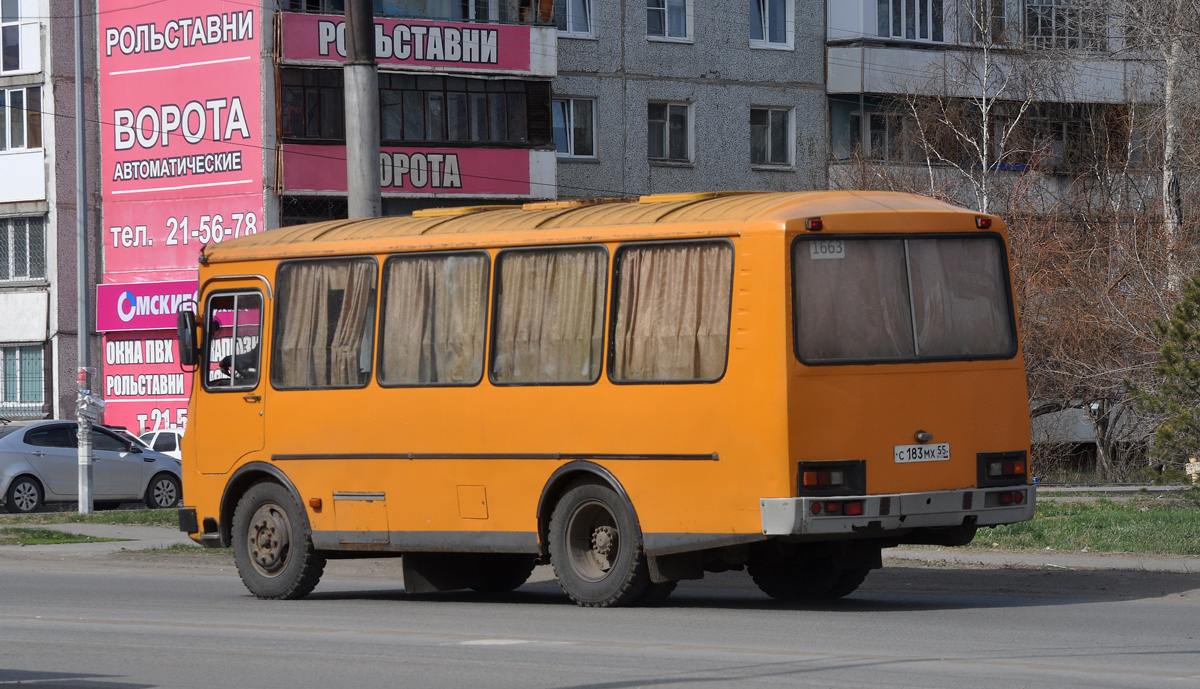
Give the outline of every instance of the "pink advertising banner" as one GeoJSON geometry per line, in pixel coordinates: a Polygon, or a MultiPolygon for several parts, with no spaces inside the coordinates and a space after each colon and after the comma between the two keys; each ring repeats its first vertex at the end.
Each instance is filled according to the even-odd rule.
{"type": "Polygon", "coordinates": [[[131,283],[127,284],[97,284],[97,329],[102,332],[129,330],[174,330],[176,326],[176,314],[181,304],[193,303],[197,300],[198,281],[184,281],[131,283]]]}
{"type": "MultiPolygon", "coordinates": [[[[376,18],[375,23],[376,58],[380,67],[399,66],[411,69],[523,72],[531,70],[531,27],[521,25],[464,23],[376,18]]],[[[301,62],[342,62],[346,59],[344,17],[283,13],[282,18],[282,53],[284,61],[301,62]]]]}
{"type": "Polygon", "coordinates": [[[200,4],[178,0],[147,3],[142,0],[100,0],[99,21],[102,174],[104,196],[106,200],[178,199],[262,190],[260,33],[261,9],[244,4],[217,0],[200,4]]]}
{"type": "Polygon", "coordinates": [[[136,332],[108,333],[103,337],[104,359],[103,391],[106,402],[105,423],[123,426],[136,434],[158,429],[173,428],[183,429],[187,421],[187,406],[193,373],[182,370],[178,362],[178,344],[174,337],[162,330],[136,332]]]}
{"type": "MultiPolygon", "coordinates": [[[[381,148],[380,155],[382,194],[390,195],[454,196],[526,196],[531,194],[530,151],[519,149],[419,148],[381,148]]],[[[345,147],[302,144],[283,144],[283,184],[286,191],[347,192],[345,147]]]]}
{"type": "Polygon", "coordinates": [[[263,11],[258,4],[231,0],[157,0],[97,0],[101,140],[103,279],[97,290],[97,328],[105,333],[104,392],[107,406],[104,420],[138,430],[184,424],[190,376],[180,370],[174,339],[175,312],[180,301],[195,298],[197,257],[203,245],[263,231],[262,45],[263,11]]]}
{"type": "Polygon", "coordinates": [[[157,272],[184,269],[195,270],[201,248],[205,245],[260,232],[263,228],[261,194],[253,193],[230,196],[213,196],[190,199],[186,202],[174,203],[135,201],[110,201],[105,206],[104,246],[106,279],[112,281],[152,278],[157,272]]]}

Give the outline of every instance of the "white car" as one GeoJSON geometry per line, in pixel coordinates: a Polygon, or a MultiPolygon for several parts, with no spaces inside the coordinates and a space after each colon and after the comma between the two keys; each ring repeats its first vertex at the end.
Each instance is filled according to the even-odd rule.
{"type": "Polygon", "coordinates": [[[139,436],[139,440],[151,449],[170,456],[176,459],[181,459],[181,447],[183,431],[176,429],[162,429],[155,431],[149,431],[139,436]]]}

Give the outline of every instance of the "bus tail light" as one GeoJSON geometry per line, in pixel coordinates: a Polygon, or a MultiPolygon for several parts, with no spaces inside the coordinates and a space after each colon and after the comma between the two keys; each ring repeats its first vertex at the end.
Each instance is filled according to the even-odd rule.
{"type": "Polygon", "coordinates": [[[810,510],[815,517],[822,514],[829,515],[860,516],[864,513],[864,503],[860,500],[851,500],[849,501],[814,501],[811,506],[810,510]]]}
{"type": "Polygon", "coordinates": [[[840,460],[838,461],[807,461],[798,463],[798,494],[802,496],[819,496],[860,495],[865,494],[866,483],[865,460],[840,460]]]}
{"type": "Polygon", "coordinates": [[[821,217],[805,218],[805,226],[806,230],[815,232],[823,230],[823,223],[821,217]]]}
{"type": "Polygon", "coordinates": [[[992,218],[984,216],[976,216],[976,224],[977,228],[983,230],[990,229],[992,222],[992,218]]]}
{"type": "Polygon", "coordinates": [[[982,487],[1017,485],[1024,485],[1027,481],[1027,457],[1024,451],[1014,452],[982,453],[977,454],[977,486],[982,487]]]}

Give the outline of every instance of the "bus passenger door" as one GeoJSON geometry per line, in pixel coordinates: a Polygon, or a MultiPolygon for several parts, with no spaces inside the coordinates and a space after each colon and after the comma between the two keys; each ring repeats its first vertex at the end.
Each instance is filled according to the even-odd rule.
{"type": "Polygon", "coordinates": [[[265,378],[261,373],[263,360],[261,346],[266,313],[262,292],[256,285],[243,288],[234,288],[211,293],[206,300],[204,311],[204,352],[201,365],[196,374],[201,376],[201,388],[194,403],[195,415],[189,422],[189,434],[195,433],[196,464],[201,473],[225,473],[244,455],[264,448],[265,378]]]}

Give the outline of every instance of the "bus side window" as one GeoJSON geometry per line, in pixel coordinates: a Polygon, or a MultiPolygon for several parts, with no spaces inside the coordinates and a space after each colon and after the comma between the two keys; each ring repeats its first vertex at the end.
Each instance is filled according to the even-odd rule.
{"type": "Polygon", "coordinates": [[[482,379],[488,298],[489,256],[484,252],[467,253],[417,254],[394,256],[388,259],[384,267],[379,343],[379,380],[382,385],[474,385],[482,379]]]}
{"type": "Polygon", "coordinates": [[[277,278],[277,292],[271,380],[275,388],[286,389],[364,387],[370,379],[373,355],[377,265],[373,258],[289,262],[280,266],[277,278]]]}
{"type": "Polygon", "coordinates": [[[257,293],[220,293],[209,298],[207,311],[206,356],[204,367],[203,386],[210,391],[243,390],[256,388],[259,382],[262,297],[257,293]]]}
{"type": "Polygon", "coordinates": [[[491,373],[492,381],[499,384],[584,384],[596,382],[600,374],[601,366],[608,257],[605,248],[588,246],[525,250],[505,250],[497,257],[491,373]]]}
{"type": "Polygon", "coordinates": [[[733,249],[727,241],[624,244],[618,250],[615,258],[613,335],[609,374],[613,382],[711,382],[721,378],[725,371],[729,338],[732,283],[733,249]]]}

